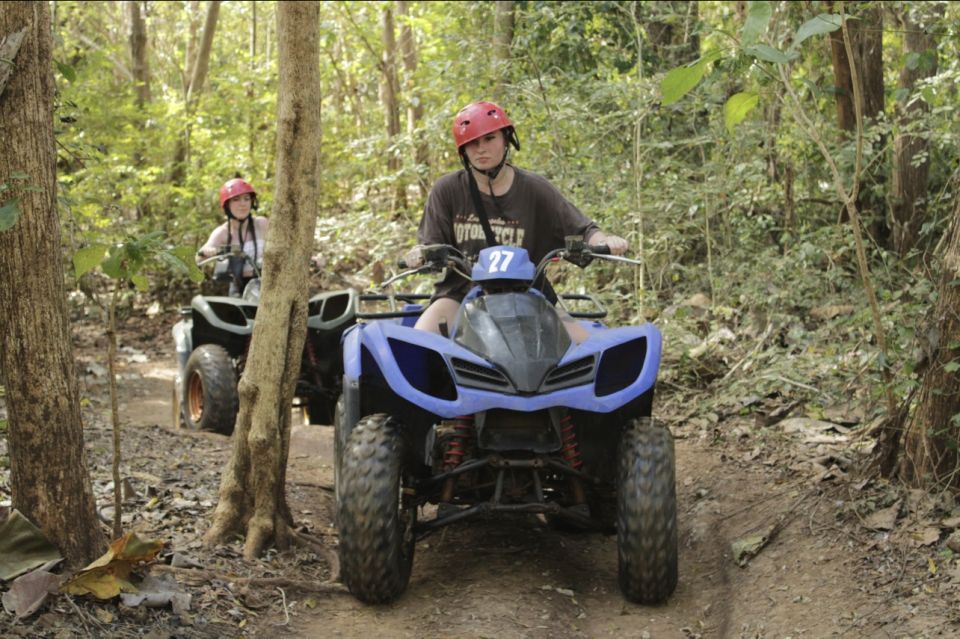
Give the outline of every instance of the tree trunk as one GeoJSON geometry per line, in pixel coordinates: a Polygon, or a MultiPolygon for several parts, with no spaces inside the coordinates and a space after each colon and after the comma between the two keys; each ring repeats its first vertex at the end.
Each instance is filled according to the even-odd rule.
{"type": "MultiPolygon", "coordinates": [[[[874,124],[884,109],[884,92],[882,46],[883,12],[874,2],[847,2],[844,9],[856,18],[848,22],[857,71],[859,75],[863,100],[862,111],[865,129],[874,124]]],[[[846,51],[841,30],[836,30],[829,35],[834,79],[834,91],[838,127],[851,135],[856,131],[856,120],[850,63],[846,51]]],[[[886,203],[875,194],[878,190],[877,185],[885,179],[875,168],[861,177],[862,185],[858,193],[857,206],[863,217],[871,235],[882,244],[886,242],[890,232],[886,224],[886,203]]],[[[876,149],[883,148],[885,142],[881,139],[871,146],[876,149]]],[[[846,210],[842,209],[840,217],[840,222],[847,223],[846,210]]],[[[832,10],[839,10],[833,2],[827,5],[832,10]]],[[[882,166],[878,161],[873,167],[882,166]]]]}
{"type": "Polygon", "coordinates": [[[299,371],[306,333],[308,264],[319,200],[320,145],[319,3],[313,2],[284,2],[277,5],[277,39],[279,47],[277,178],[269,241],[265,253],[263,291],[245,371],[239,385],[240,408],[233,436],[233,453],[223,475],[211,529],[205,535],[206,544],[223,543],[232,533],[246,531],[245,558],[258,556],[270,541],[282,548],[290,544],[292,517],[285,498],[286,466],[289,452],[291,406],[299,371]]]}
{"type": "Polygon", "coordinates": [[[670,68],[691,62],[700,56],[700,45],[698,31],[696,27],[699,20],[698,3],[694,1],[680,0],[636,3],[637,11],[642,13],[638,18],[639,23],[646,24],[646,31],[650,48],[653,55],[655,68],[670,68]]]}
{"type": "Polygon", "coordinates": [[[150,72],[147,54],[147,38],[145,22],[142,15],[139,0],[128,0],[127,4],[128,8],[131,27],[130,40],[132,71],[136,88],[136,105],[140,109],[151,100],[150,77],[150,72]]]}
{"type": "Polygon", "coordinates": [[[415,158],[419,192],[424,200],[428,194],[427,178],[429,170],[428,148],[426,143],[425,136],[418,132],[419,124],[423,116],[423,108],[416,80],[417,59],[416,42],[409,20],[409,3],[404,0],[399,0],[397,4],[398,14],[402,19],[400,33],[400,46],[403,58],[406,93],[408,102],[407,115],[407,130],[410,137],[414,142],[416,151],[415,158]]]}
{"type": "MultiPolygon", "coordinates": [[[[399,97],[399,85],[396,64],[396,52],[395,23],[392,9],[388,6],[383,9],[383,43],[384,47],[382,65],[381,100],[385,115],[385,121],[388,139],[388,146],[395,150],[400,132],[399,97]]],[[[392,207],[394,211],[405,206],[405,189],[399,174],[402,165],[400,154],[393,150],[387,152],[387,166],[388,170],[395,181],[395,187],[392,207]]]]}
{"type": "Polygon", "coordinates": [[[38,525],[72,565],[83,565],[98,555],[105,543],[96,514],[85,456],[78,389],[63,284],[64,278],[59,220],[56,205],[56,146],[53,127],[52,43],[48,2],[5,2],[0,13],[0,36],[27,28],[10,80],[0,98],[0,182],[14,185],[3,196],[3,204],[15,197],[21,214],[13,227],[0,233],[0,375],[6,389],[9,418],[8,435],[13,506],[38,525]],[[30,177],[20,181],[10,175],[23,172],[30,177]]]}
{"type": "Polygon", "coordinates": [[[170,181],[177,185],[182,184],[189,155],[191,120],[194,106],[203,89],[209,66],[209,60],[220,7],[221,0],[211,0],[208,6],[201,43],[194,60],[189,61],[190,81],[185,90],[185,109],[186,125],[183,133],[177,140],[173,158],[170,181]]]}
{"type": "Polygon", "coordinates": [[[960,361],[960,288],[955,283],[960,280],[960,197],[957,197],[952,223],[948,232],[941,270],[938,299],[926,335],[933,336],[928,344],[926,368],[922,378],[917,407],[907,427],[901,473],[904,480],[914,485],[935,484],[947,485],[954,488],[960,486],[958,446],[960,446],[960,374],[956,371],[960,361]]]}
{"type": "Polygon", "coordinates": [[[504,97],[504,85],[508,77],[511,59],[511,48],[514,35],[515,21],[515,3],[511,0],[496,0],[494,7],[495,11],[493,53],[493,69],[495,84],[493,92],[494,100],[498,102],[502,101],[504,97]]]}
{"type": "Polygon", "coordinates": [[[936,74],[938,64],[936,38],[927,29],[943,16],[943,6],[935,8],[936,14],[924,23],[915,22],[911,19],[908,7],[904,7],[899,17],[903,32],[903,39],[907,62],[901,70],[899,87],[906,95],[897,105],[897,131],[894,142],[894,153],[890,201],[892,232],[894,249],[904,257],[915,245],[920,228],[925,220],[929,160],[927,156],[928,143],[922,133],[917,134],[914,130],[929,110],[929,105],[923,99],[913,99],[914,89],[918,81],[936,74]]]}

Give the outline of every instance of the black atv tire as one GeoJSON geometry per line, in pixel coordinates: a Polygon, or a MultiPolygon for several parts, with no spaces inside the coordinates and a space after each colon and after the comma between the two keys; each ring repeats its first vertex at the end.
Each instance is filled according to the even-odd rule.
{"type": "Polygon", "coordinates": [[[673,438],[669,430],[656,424],[649,417],[630,421],[623,432],[620,449],[619,482],[617,504],[617,532],[619,584],[625,598],[633,602],[647,605],[662,603],[674,592],[678,581],[678,540],[676,518],[675,459],[673,438]]]}
{"type": "Polygon", "coordinates": [[[223,347],[213,344],[206,344],[200,346],[193,351],[188,359],[184,374],[184,402],[183,417],[186,428],[194,430],[204,430],[227,434],[232,434],[239,406],[236,368],[230,355],[223,347]]]}
{"type": "Polygon", "coordinates": [[[409,581],[412,566],[415,540],[413,530],[416,517],[416,507],[405,506],[402,501],[404,444],[396,421],[384,414],[376,414],[361,419],[351,433],[342,454],[339,482],[338,521],[342,580],[352,594],[365,603],[379,604],[393,601],[403,593],[409,581]]]}

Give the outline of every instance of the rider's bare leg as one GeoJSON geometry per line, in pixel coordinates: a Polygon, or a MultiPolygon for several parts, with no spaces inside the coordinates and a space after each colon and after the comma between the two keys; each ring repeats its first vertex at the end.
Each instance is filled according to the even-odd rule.
{"type": "Polygon", "coordinates": [[[589,337],[589,333],[576,319],[572,318],[569,314],[562,310],[558,309],[563,325],[571,339],[576,344],[580,344],[589,337]]]}
{"type": "Polygon", "coordinates": [[[452,328],[453,323],[460,305],[459,301],[449,298],[439,298],[430,304],[418,319],[415,326],[416,329],[425,330],[436,333],[441,333],[439,327],[442,320],[445,320],[448,328],[452,328]]]}

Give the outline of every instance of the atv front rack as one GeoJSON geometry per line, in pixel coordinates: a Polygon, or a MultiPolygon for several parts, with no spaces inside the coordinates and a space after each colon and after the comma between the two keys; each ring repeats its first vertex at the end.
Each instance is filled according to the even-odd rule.
{"type": "Polygon", "coordinates": [[[430,520],[417,522],[414,530],[418,538],[424,537],[439,528],[456,522],[481,516],[488,513],[539,514],[552,515],[588,530],[603,530],[601,524],[589,516],[586,505],[563,506],[556,502],[548,502],[545,497],[539,471],[548,469],[580,480],[589,485],[600,484],[599,479],[575,469],[561,461],[545,456],[538,456],[531,459],[509,459],[496,454],[466,462],[446,472],[415,481],[413,489],[418,494],[467,472],[488,468],[496,470],[496,482],[493,496],[490,500],[472,505],[442,504],[437,516],[430,520]],[[502,498],[506,473],[518,470],[529,470],[533,481],[535,501],[524,503],[503,503],[502,498]]]}
{"type": "Polygon", "coordinates": [[[413,317],[419,316],[423,311],[422,303],[431,299],[431,295],[425,294],[397,293],[387,294],[363,293],[358,296],[356,318],[365,320],[378,319],[391,319],[413,317]],[[392,310],[386,311],[361,311],[364,305],[371,305],[378,302],[387,302],[392,310]],[[396,306],[398,302],[404,303],[404,307],[398,310],[396,306]]]}

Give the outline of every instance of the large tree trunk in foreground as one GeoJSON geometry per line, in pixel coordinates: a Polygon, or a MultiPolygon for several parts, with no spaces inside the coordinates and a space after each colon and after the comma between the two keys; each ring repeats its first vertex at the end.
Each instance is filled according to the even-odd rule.
{"type": "Polygon", "coordinates": [[[245,557],[257,557],[271,540],[281,549],[290,543],[292,518],[285,496],[286,467],[289,451],[291,405],[298,376],[306,333],[309,254],[314,233],[319,193],[320,163],[319,4],[315,2],[282,2],[277,7],[279,62],[278,147],[276,197],[265,256],[263,290],[247,364],[239,385],[240,408],[233,436],[233,452],[222,478],[218,503],[211,528],[204,537],[208,544],[224,542],[232,533],[246,531],[245,557]]]}
{"type": "Polygon", "coordinates": [[[960,288],[956,284],[960,279],[960,197],[958,197],[943,257],[939,288],[939,296],[926,335],[934,335],[934,343],[928,345],[926,369],[923,375],[916,409],[907,427],[905,439],[905,454],[901,468],[903,479],[915,485],[942,484],[954,487],[960,486],[960,475],[958,471],[960,439],[960,373],[957,368],[960,364],[960,288]]]}
{"type": "Polygon", "coordinates": [[[21,214],[12,228],[0,232],[0,378],[6,389],[9,423],[8,438],[13,506],[40,527],[72,565],[85,564],[101,552],[104,540],[97,517],[85,458],[78,388],[67,317],[59,221],[56,208],[56,146],[53,129],[53,83],[49,3],[43,2],[5,2],[0,10],[0,38],[27,27],[9,82],[0,97],[0,182],[14,185],[0,197],[0,207],[15,198],[21,214]],[[18,172],[28,176],[25,180],[11,177],[18,172]]]}

